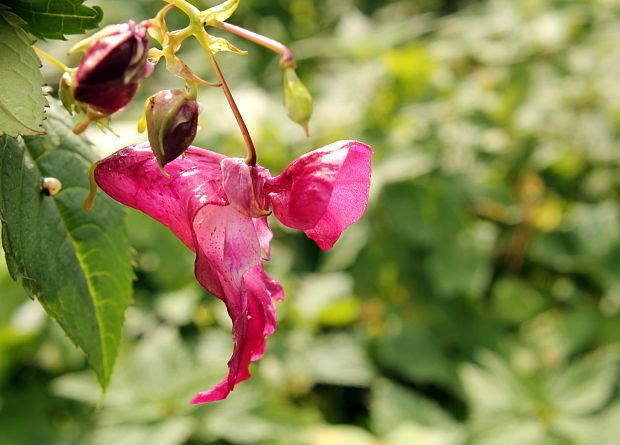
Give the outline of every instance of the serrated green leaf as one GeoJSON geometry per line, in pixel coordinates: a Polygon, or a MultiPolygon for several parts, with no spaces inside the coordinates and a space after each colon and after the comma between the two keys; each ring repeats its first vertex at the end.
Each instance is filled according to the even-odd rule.
{"type": "Polygon", "coordinates": [[[3,244],[10,272],[15,280],[21,275],[23,286],[33,298],[37,298],[51,318],[57,321],[72,341],[84,350],[103,389],[107,386],[118,350],[125,311],[130,299],[132,274],[130,252],[124,225],[124,212],[118,204],[102,195],[89,213],[81,208],[89,188],[87,170],[96,157],[85,138],[73,134],[65,114],[55,100],[44,125],[48,135],[15,139],[5,136],[0,139],[0,216],[2,220],[3,244]],[[41,178],[52,176],[62,181],[63,189],[53,197],[45,196],[40,189],[41,178]]]}
{"type": "Polygon", "coordinates": [[[104,13],[99,6],[89,7],[82,4],[84,0],[64,0],[60,1],[48,0],[3,0],[2,3],[10,7],[12,11],[25,21],[24,28],[37,38],[65,40],[65,34],[82,34],[88,30],[98,27],[104,13]]]}
{"type": "Polygon", "coordinates": [[[39,69],[41,65],[38,58],[32,49],[30,39],[20,26],[20,18],[9,12],[0,10],[0,72],[0,135],[6,134],[14,137],[20,135],[35,135],[43,133],[44,108],[46,101],[41,88],[44,82],[39,69]]]}

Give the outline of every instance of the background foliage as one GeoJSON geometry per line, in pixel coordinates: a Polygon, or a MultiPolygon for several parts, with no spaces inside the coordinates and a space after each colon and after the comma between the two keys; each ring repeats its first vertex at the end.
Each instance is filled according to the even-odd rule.
{"type": "MultiPolygon", "coordinates": [[[[161,226],[138,213],[129,213],[129,232],[137,265],[134,304],[128,309],[121,350],[105,401],[97,411],[101,393],[81,354],[10,279],[3,263],[0,275],[0,444],[223,445],[227,444],[338,445],[509,445],[620,444],[618,377],[620,330],[620,236],[618,190],[620,159],[617,143],[620,124],[620,33],[618,0],[529,0],[461,1],[245,0],[231,21],[289,43],[299,59],[300,75],[316,97],[311,139],[285,118],[276,56],[232,37],[250,56],[222,55],[220,59],[256,141],[261,164],[278,173],[295,156],[336,139],[357,138],[375,148],[371,204],[365,217],[349,229],[331,252],[323,253],[308,239],[273,222],[275,235],[269,271],[285,285],[287,300],[278,306],[279,328],[270,338],[266,356],[253,366],[253,378],[239,386],[225,402],[191,407],[187,400],[222,377],[231,345],[229,324],[223,305],[194,283],[191,254],[161,226]]],[[[202,92],[203,115],[197,144],[240,157],[243,149],[219,90],[202,92]]],[[[105,0],[103,24],[150,17],[161,2],[105,0]]],[[[122,140],[91,134],[102,155],[129,143],[141,104],[138,99],[114,125],[122,140]]],[[[159,70],[141,86],[142,97],[181,83],[159,70]]],[[[192,67],[202,64],[197,48],[188,48],[183,56],[192,67]]],[[[59,55],[67,51],[68,43],[40,44],[59,55]]],[[[58,74],[44,71],[52,85],[58,74]]]]}

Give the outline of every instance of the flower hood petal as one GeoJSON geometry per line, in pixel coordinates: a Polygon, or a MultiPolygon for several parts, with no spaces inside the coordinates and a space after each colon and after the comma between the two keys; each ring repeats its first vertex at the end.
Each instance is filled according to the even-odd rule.
{"type": "Polygon", "coordinates": [[[302,230],[324,250],[329,250],[338,239],[342,231],[361,217],[367,205],[371,171],[370,158],[372,151],[370,147],[358,141],[339,141],[303,155],[293,162],[278,176],[266,181],[265,192],[269,195],[275,215],[282,223],[290,227],[302,230]]]}

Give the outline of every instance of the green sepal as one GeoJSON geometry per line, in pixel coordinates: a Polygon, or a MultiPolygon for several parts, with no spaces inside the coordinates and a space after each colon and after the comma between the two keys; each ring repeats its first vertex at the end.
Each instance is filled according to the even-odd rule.
{"type": "Polygon", "coordinates": [[[240,0],[227,0],[227,1],[201,12],[201,15],[205,24],[209,25],[212,21],[225,21],[234,13],[237,8],[239,4],[240,0]]]}

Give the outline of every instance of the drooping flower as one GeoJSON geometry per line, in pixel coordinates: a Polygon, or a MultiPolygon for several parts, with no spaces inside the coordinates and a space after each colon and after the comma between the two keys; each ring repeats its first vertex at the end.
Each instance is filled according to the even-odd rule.
{"type": "Polygon", "coordinates": [[[276,320],[274,300],[283,299],[282,286],[263,270],[263,261],[270,258],[270,242],[273,236],[266,218],[271,206],[276,217],[285,225],[302,230],[323,249],[331,248],[345,228],[360,218],[366,207],[370,180],[370,146],[354,141],[339,141],[304,155],[292,163],[278,176],[272,178],[268,170],[258,165],[249,167],[242,159],[229,158],[217,153],[194,147],[187,148],[184,158],[178,158],[164,166],[169,177],[162,175],[148,143],[128,146],[99,162],[94,172],[96,183],[115,200],[144,212],[168,227],[188,247],[196,253],[195,272],[198,281],[205,289],[225,303],[233,324],[232,331],[234,346],[227,377],[208,391],[197,394],[191,403],[202,403],[223,399],[240,382],[250,377],[249,363],[263,356],[267,336],[274,332],[276,320]]]}
{"type": "Polygon", "coordinates": [[[146,35],[148,24],[136,24],[132,21],[128,23],[113,25],[105,29],[78,45],[77,49],[84,49],[88,48],[77,70],[72,88],[73,95],[77,101],[87,104],[94,110],[105,115],[109,115],[126,106],[135,94],[141,79],[148,76],[153,71],[153,65],[147,61],[147,54],[149,47],[149,41],[146,35]]]}

